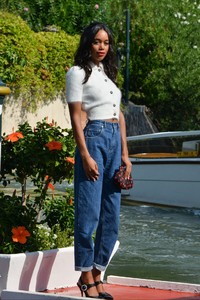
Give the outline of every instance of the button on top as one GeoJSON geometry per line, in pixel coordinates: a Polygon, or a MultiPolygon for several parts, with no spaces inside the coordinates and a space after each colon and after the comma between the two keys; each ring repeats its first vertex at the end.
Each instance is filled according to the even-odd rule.
{"type": "Polygon", "coordinates": [[[106,82],[107,82],[107,79],[103,80],[106,82]]]}
{"type": "Polygon", "coordinates": [[[113,91],[110,91],[110,94],[113,94],[113,91]]]}
{"type": "Polygon", "coordinates": [[[102,69],[98,69],[99,73],[101,70],[102,69]]]}

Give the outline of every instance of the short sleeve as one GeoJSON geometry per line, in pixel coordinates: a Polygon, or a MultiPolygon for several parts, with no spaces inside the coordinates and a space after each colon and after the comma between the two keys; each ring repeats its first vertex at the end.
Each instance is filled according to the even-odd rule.
{"type": "Polygon", "coordinates": [[[75,67],[70,68],[66,76],[66,98],[68,103],[78,102],[82,102],[83,87],[83,83],[85,75],[85,74],[84,70],[77,66],[73,66],[75,67]]]}

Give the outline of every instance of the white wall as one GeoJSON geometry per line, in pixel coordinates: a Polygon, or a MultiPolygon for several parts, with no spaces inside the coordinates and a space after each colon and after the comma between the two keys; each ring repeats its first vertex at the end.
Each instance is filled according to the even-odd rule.
{"type": "Polygon", "coordinates": [[[17,100],[12,97],[8,96],[4,101],[2,115],[2,135],[4,132],[7,134],[13,133],[13,127],[15,132],[18,128],[18,125],[24,123],[26,120],[33,128],[39,120],[41,122],[44,118],[48,117],[48,122],[51,123],[52,119],[62,128],[71,128],[70,116],[69,115],[68,106],[64,99],[59,98],[61,97],[56,98],[52,103],[46,104],[42,103],[38,105],[38,109],[33,113],[28,112],[22,108],[22,102],[19,98],[17,100]]]}

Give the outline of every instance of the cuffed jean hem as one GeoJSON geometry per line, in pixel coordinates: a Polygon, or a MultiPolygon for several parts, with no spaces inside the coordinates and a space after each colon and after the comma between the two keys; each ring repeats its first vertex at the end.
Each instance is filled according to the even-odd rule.
{"type": "Polygon", "coordinates": [[[105,270],[107,266],[102,266],[95,263],[94,264],[94,268],[95,268],[100,271],[102,272],[105,271],[105,270]]]}
{"type": "Polygon", "coordinates": [[[87,272],[93,270],[91,269],[96,268],[98,270],[102,272],[105,271],[105,270],[107,266],[102,266],[94,263],[94,266],[88,267],[79,267],[75,266],[75,271],[87,272]]]}
{"type": "Polygon", "coordinates": [[[93,268],[93,266],[89,267],[79,267],[75,266],[75,271],[79,271],[86,272],[91,271],[93,268]]]}

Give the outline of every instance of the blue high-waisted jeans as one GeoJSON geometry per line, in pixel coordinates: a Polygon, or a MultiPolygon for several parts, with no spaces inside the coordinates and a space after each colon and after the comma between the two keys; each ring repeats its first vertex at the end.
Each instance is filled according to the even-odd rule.
{"type": "Polygon", "coordinates": [[[75,164],[75,177],[74,181],[75,201],[75,263],[75,270],[80,271],[90,271],[94,267],[103,272],[107,265],[118,235],[120,209],[121,191],[116,185],[113,180],[115,171],[118,170],[121,163],[121,141],[119,124],[98,120],[88,122],[84,130],[87,148],[91,156],[96,162],[98,166],[98,170],[100,174],[98,180],[94,181],[88,179],[85,174],[83,167],[82,160],[78,149],[76,149],[75,164]]]}

